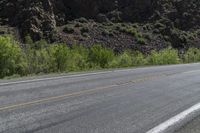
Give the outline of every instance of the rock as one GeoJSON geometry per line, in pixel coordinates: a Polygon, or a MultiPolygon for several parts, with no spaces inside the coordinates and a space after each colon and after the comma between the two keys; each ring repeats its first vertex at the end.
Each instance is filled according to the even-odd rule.
{"type": "Polygon", "coordinates": [[[3,18],[8,18],[10,25],[12,25],[20,28],[20,29],[22,36],[26,36],[28,33],[33,39],[34,40],[38,40],[42,38],[44,37],[42,36],[47,36],[48,34],[49,33],[56,28],[56,23],[55,16],[53,8],[52,0],[13,0],[9,1],[4,0],[3,5],[4,3],[5,7],[0,9],[0,17],[3,18]],[[9,8],[9,12],[7,11],[9,8]]]}
{"type": "MultiPolygon", "coordinates": [[[[167,27],[163,30],[163,34],[169,34],[169,28],[176,28],[183,31],[189,31],[193,29],[198,29],[200,25],[200,0],[0,0],[0,20],[2,25],[6,24],[18,28],[22,38],[29,34],[33,38],[34,42],[43,38],[54,40],[56,39],[51,39],[52,34],[51,33],[56,30],[57,26],[61,26],[65,25],[67,21],[76,20],[80,19],[83,23],[87,23],[88,19],[93,19],[101,23],[106,23],[110,21],[117,23],[120,22],[134,22],[143,24],[146,23],[156,24],[156,22],[166,18],[167,22],[160,22],[167,27]],[[78,18],[85,18],[84,20],[78,18]]],[[[157,34],[161,31],[155,31],[155,34],[157,34]]]]}

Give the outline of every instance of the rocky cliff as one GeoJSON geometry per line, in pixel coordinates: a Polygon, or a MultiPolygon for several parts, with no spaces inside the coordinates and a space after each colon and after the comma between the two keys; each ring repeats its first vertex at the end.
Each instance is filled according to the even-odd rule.
{"type": "MultiPolygon", "coordinates": [[[[186,48],[190,46],[199,46],[200,38],[200,32],[199,28],[200,24],[200,0],[0,0],[0,25],[1,23],[0,33],[6,33],[11,30],[4,30],[9,28],[13,28],[18,31],[20,36],[23,40],[25,36],[29,35],[36,41],[43,38],[51,42],[57,41],[69,43],[67,44],[78,43],[89,45],[95,43],[99,43],[115,49],[118,51],[122,49],[130,48],[142,50],[150,50],[155,48],[159,49],[171,45],[179,49],[186,48]]],[[[17,32],[12,32],[16,34],[17,32]]]]}

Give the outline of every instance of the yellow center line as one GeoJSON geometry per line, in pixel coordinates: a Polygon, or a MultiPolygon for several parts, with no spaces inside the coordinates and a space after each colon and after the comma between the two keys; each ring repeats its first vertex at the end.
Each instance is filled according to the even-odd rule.
{"type": "Polygon", "coordinates": [[[21,103],[13,105],[6,106],[2,107],[0,107],[0,111],[2,111],[15,108],[23,106],[34,105],[32,104],[37,104],[45,102],[54,101],[62,99],[67,97],[80,95],[83,94],[92,92],[100,90],[102,90],[118,86],[119,85],[108,85],[110,86],[106,86],[93,89],[86,90],[72,93],[68,94],[61,95],[59,96],[55,96],[41,99],[28,102],[21,103]]]}
{"type": "Polygon", "coordinates": [[[143,78],[135,80],[125,81],[127,82],[117,83],[115,84],[102,87],[97,87],[99,88],[85,90],[77,92],[70,93],[58,96],[54,96],[41,99],[37,100],[32,100],[34,101],[26,102],[12,105],[4,106],[1,107],[0,105],[0,111],[2,111],[14,109],[19,107],[28,106],[29,106],[42,103],[47,102],[60,100],[71,96],[77,96],[83,94],[94,92],[102,90],[111,88],[115,87],[129,84],[134,83],[138,83],[143,82],[149,80],[153,80],[157,79],[161,77],[168,76],[165,74],[160,74],[162,75],[151,76],[147,76],[143,78]]]}

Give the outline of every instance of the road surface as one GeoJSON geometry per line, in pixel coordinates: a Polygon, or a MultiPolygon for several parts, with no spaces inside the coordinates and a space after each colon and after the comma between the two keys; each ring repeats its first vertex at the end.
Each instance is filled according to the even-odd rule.
{"type": "Polygon", "coordinates": [[[196,118],[185,125],[176,131],[175,133],[200,133],[200,117],[198,117],[196,118]]]}
{"type": "Polygon", "coordinates": [[[200,102],[200,64],[188,64],[186,65],[176,65],[151,67],[132,69],[127,69],[90,73],[53,77],[37,78],[21,80],[0,81],[0,132],[7,133],[77,133],[144,133],[183,111],[200,102]]]}

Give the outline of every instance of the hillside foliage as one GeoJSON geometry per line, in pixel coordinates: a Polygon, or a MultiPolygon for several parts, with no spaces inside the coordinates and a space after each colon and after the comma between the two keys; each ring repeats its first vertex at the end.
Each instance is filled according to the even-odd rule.
{"type": "Polygon", "coordinates": [[[121,53],[114,53],[113,50],[104,47],[98,44],[94,45],[89,48],[86,48],[81,45],[74,45],[69,47],[65,44],[56,43],[52,44],[47,44],[47,42],[43,40],[34,43],[29,40],[31,44],[27,44],[24,48],[20,47],[20,43],[14,41],[11,37],[7,36],[0,36],[0,78],[7,77],[5,76],[19,75],[21,76],[33,74],[65,72],[81,71],[86,70],[94,70],[108,68],[134,67],[137,66],[154,65],[177,64],[185,62],[186,63],[196,62],[200,61],[200,50],[196,48],[191,48],[183,54],[185,55],[179,56],[178,51],[172,48],[167,48],[160,51],[153,51],[149,54],[145,55],[138,51],[127,50],[121,53]]]}

